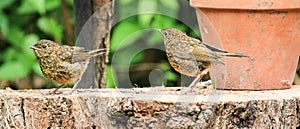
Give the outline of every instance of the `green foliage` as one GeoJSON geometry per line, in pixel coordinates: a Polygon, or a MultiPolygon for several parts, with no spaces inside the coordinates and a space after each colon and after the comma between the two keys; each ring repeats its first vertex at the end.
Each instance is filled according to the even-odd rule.
{"type": "Polygon", "coordinates": [[[39,1],[33,0],[24,0],[21,5],[17,10],[19,14],[27,14],[39,12],[37,13],[41,14],[45,14],[46,10],[45,9],[45,0],[37,0],[39,1]]]}
{"type": "MultiPolygon", "coordinates": [[[[148,86],[148,72],[154,69],[159,69],[163,71],[168,81],[168,86],[176,85],[179,75],[170,66],[167,60],[164,52],[151,50],[145,52],[143,51],[136,54],[132,58],[128,58],[133,55],[132,50],[138,49],[142,45],[147,45],[149,48],[162,45],[163,41],[161,35],[154,29],[174,27],[187,32],[191,31],[186,26],[176,19],[180,10],[182,5],[178,1],[180,0],[117,0],[119,7],[115,9],[120,22],[114,26],[111,34],[110,57],[110,63],[115,52],[119,51],[123,52],[118,61],[121,64],[129,60],[131,64],[133,64],[138,67],[143,64],[152,63],[151,70],[150,68],[144,71],[140,71],[134,70],[129,72],[133,74],[132,83],[139,85],[148,86]],[[142,81],[139,81],[140,73],[143,73],[142,81]],[[141,33],[142,30],[148,30],[149,31],[141,33]],[[147,83],[138,83],[146,80],[147,83]]],[[[14,80],[20,78],[29,78],[33,74],[43,76],[33,52],[28,47],[32,45],[41,39],[47,39],[54,40],[57,42],[64,42],[65,39],[63,33],[64,27],[62,23],[63,17],[61,11],[61,1],[57,0],[24,0],[20,1],[14,0],[0,0],[0,80],[14,80]]],[[[113,80],[119,80],[123,78],[116,79],[115,70],[109,63],[107,71],[107,87],[115,87],[113,80]]],[[[73,7],[73,0],[68,0],[68,7],[73,7]]],[[[70,14],[73,14],[73,8],[69,8],[70,14]]]]}
{"type": "MultiPolygon", "coordinates": [[[[0,80],[15,80],[13,79],[28,77],[32,73],[42,76],[42,74],[33,51],[28,48],[42,38],[53,39],[56,41],[63,41],[63,29],[58,17],[62,14],[59,12],[61,9],[60,1],[54,0],[55,1],[49,0],[24,0],[20,1],[12,0],[0,0],[0,39],[1,43],[0,54],[0,80]]],[[[72,0],[69,0],[69,4],[72,5],[72,0]]]]}
{"type": "Polygon", "coordinates": [[[115,79],[113,78],[116,78],[113,73],[114,73],[113,69],[112,69],[111,65],[108,65],[107,70],[107,85],[106,83],[108,89],[109,88],[114,88],[115,86],[114,81],[115,79]]]}
{"type": "Polygon", "coordinates": [[[143,15],[138,15],[138,20],[139,24],[144,25],[142,26],[146,26],[149,25],[152,20],[152,17],[153,19],[154,15],[150,13],[155,13],[157,9],[157,1],[153,0],[140,0],[138,3],[138,14],[145,14],[143,15]]]}
{"type": "Polygon", "coordinates": [[[38,20],[38,26],[40,30],[41,30],[45,33],[54,37],[54,39],[59,40],[61,40],[63,35],[62,30],[61,24],[60,26],[54,19],[45,17],[40,17],[38,20]]]}
{"type": "MultiPolygon", "coordinates": [[[[135,24],[134,21],[135,20],[132,20],[128,22],[122,22],[117,25],[112,34],[111,43],[111,45],[110,50],[113,51],[117,50],[117,49],[123,41],[127,37],[131,35],[135,32],[141,29],[142,28],[139,24],[135,24]]],[[[139,37],[141,35],[137,35],[136,37],[127,39],[132,41],[125,42],[130,44],[122,44],[124,48],[130,45],[136,41],[139,37]]]]}
{"type": "MultiPolygon", "coordinates": [[[[150,48],[155,46],[162,45],[163,41],[161,35],[154,29],[171,28],[176,28],[185,31],[190,30],[186,26],[176,19],[180,10],[180,6],[178,0],[120,0],[117,12],[114,13],[119,15],[120,22],[113,27],[111,38],[110,55],[112,56],[117,51],[122,53],[122,55],[118,55],[118,64],[125,64],[130,60],[131,64],[139,65],[139,64],[143,65],[149,62],[157,62],[157,65],[152,66],[156,68],[152,68],[144,71],[135,71],[137,70],[130,71],[132,84],[140,85],[145,86],[149,86],[150,84],[147,79],[148,79],[149,70],[159,69],[163,71],[168,81],[168,86],[172,86],[177,85],[179,74],[173,70],[167,61],[165,53],[161,53],[161,55],[150,55],[145,52],[141,52],[134,56],[134,58],[131,58],[132,54],[132,50],[136,50],[139,49],[140,44],[146,45],[150,48]],[[139,79],[141,75],[140,73],[145,73],[142,81],[139,79]],[[152,28],[152,30],[145,32],[143,31],[152,28]]],[[[115,75],[114,70],[108,72],[107,87],[114,87],[113,79],[122,82],[122,78],[114,79],[115,75]]],[[[117,70],[126,70],[128,69],[121,68],[117,70]]],[[[110,57],[110,61],[112,61],[112,57],[110,57]]],[[[108,68],[112,68],[110,64],[108,68]]],[[[188,2],[185,3],[189,6],[188,2]]]]}

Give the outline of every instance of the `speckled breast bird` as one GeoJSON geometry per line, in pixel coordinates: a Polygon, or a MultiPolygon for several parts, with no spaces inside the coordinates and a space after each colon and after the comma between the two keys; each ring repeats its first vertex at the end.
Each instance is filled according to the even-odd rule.
{"type": "Polygon", "coordinates": [[[48,40],[42,39],[34,45],[29,47],[34,50],[34,52],[40,65],[41,70],[44,76],[48,79],[53,82],[61,85],[52,92],[50,93],[56,93],[57,90],[63,86],[73,82],[76,82],[73,87],[72,92],[77,86],[77,85],[86,69],[91,58],[105,53],[106,49],[102,49],[92,50],[90,51],[86,50],[82,47],[70,46],[64,45],[60,45],[50,40],[48,40]]]}
{"type": "Polygon", "coordinates": [[[167,29],[157,30],[163,35],[164,43],[166,50],[167,57],[171,66],[177,71],[182,74],[193,77],[196,77],[194,81],[188,87],[193,87],[202,79],[203,75],[207,74],[210,68],[212,63],[224,64],[220,58],[227,57],[249,57],[248,55],[240,53],[233,53],[218,49],[204,43],[197,39],[190,37],[181,31],[174,28],[165,28],[167,29]]]}

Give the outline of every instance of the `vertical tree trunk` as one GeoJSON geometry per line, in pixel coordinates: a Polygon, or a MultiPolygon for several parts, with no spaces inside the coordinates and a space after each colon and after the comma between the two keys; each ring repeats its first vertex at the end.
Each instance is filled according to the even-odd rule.
{"type": "Polygon", "coordinates": [[[102,48],[107,48],[107,52],[105,55],[97,56],[95,60],[91,60],[89,66],[84,74],[80,83],[79,84],[79,88],[95,88],[99,87],[104,88],[106,85],[106,67],[108,60],[108,53],[110,38],[110,33],[112,20],[113,10],[113,0],[74,0],[75,12],[75,22],[76,20],[75,26],[76,44],[90,50],[102,48]],[[98,83],[98,82],[100,82],[100,87],[98,83]]]}
{"type": "Polygon", "coordinates": [[[92,0],[93,6],[93,10],[92,8],[93,14],[93,19],[94,17],[93,24],[93,30],[94,28],[93,35],[94,47],[97,48],[107,48],[107,51],[105,55],[101,55],[100,57],[95,60],[96,75],[96,79],[100,84],[100,88],[105,88],[107,76],[106,75],[106,70],[108,61],[108,57],[110,44],[110,32],[111,28],[112,20],[114,5],[114,0],[92,0]]]}
{"type": "Polygon", "coordinates": [[[74,33],[71,21],[71,18],[69,14],[68,4],[67,0],[61,0],[61,5],[63,20],[64,32],[65,41],[67,42],[64,42],[68,45],[73,45],[74,41],[74,33]]]}

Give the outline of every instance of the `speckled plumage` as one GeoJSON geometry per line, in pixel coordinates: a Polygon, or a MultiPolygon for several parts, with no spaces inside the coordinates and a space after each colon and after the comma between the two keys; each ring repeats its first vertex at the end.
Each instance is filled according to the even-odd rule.
{"type": "MultiPolygon", "coordinates": [[[[197,39],[190,37],[184,33],[174,28],[168,28],[160,30],[159,31],[163,37],[166,50],[166,52],[169,62],[174,69],[180,73],[185,75],[194,77],[205,74],[209,71],[212,62],[223,64],[224,64],[221,60],[222,57],[248,57],[250,56],[244,54],[238,53],[231,53],[215,48],[204,43],[197,39]]],[[[195,78],[199,80],[198,81],[203,77],[199,78],[195,78]]],[[[193,83],[189,86],[194,85],[193,83]]]]}
{"type": "MultiPolygon", "coordinates": [[[[88,51],[84,50],[85,49],[81,47],[62,45],[60,45],[50,40],[46,40],[45,39],[41,40],[33,46],[29,48],[33,49],[36,56],[40,65],[40,67],[44,76],[51,81],[55,83],[62,84],[61,86],[67,84],[78,81],[80,80],[82,75],[86,69],[89,62],[90,58],[104,53],[105,49],[100,49],[88,51]]],[[[75,86],[73,87],[76,87],[76,83],[75,86]]]]}

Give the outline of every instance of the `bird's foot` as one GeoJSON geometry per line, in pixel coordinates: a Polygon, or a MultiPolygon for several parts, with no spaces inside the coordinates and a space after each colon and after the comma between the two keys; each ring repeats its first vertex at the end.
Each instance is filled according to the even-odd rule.
{"type": "Polygon", "coordinates": [[[48,93],[46,94],[48,95],[53,95],[62,94],[64,92],[57,91],[56,89],[48,93]]]}
{"type": "Polygon", "coordinates": [[[58,89],[54,89],[53,91],[50,91],[46,93],[45,92],[41,92],[41,94],[46,95],[58,95],[64,93],[56,90],[58,89]]]}
{"type": "Polygon", "coordinates": [[[197,85],[197,84],[198,83],[194,84],[193,83],[186,88],[182,88],[181,92],[179,93],[182,94],[187,94],[196,93],[201,94],[205,96],[209,91],[209,90],[212,86],[212,84],[211,80],[209,80],[205,82],[202,82],[197,85]]]}
{"type": "Polygon", "coordinates": [[[195,90],[194,92],[193,87],[189,87],[185,88],[186,87],[182,88],[182,89],[180,93],[180,94],[185,95],[183,94],[188,94],[195,93],[195,90]]]}
{"type": "Polygon", "coordinates": [[[57,87],[57,88],[52,91],[51,90],[48,94],[47,92],[46,95],[53,95],[62,94],[64,92],[58,92],[58,88],[59,89],[64,86],[65,86],[65,84],[61,84],[61,85],[57,87]]]}
{"type": "Polygon", "coordinates": [[[77,89],[74,88],[73,87],[69,93],[69,95],[76,94],[77,94],[77,89]]]}
{"type": "Polygon", "coordinates": [[[78,79],[69,93],[69,95],[74,94],[72,93],[77,94],[77,88],[79,83],[81,79],[80,77],[79,81],[78,79]]]}

